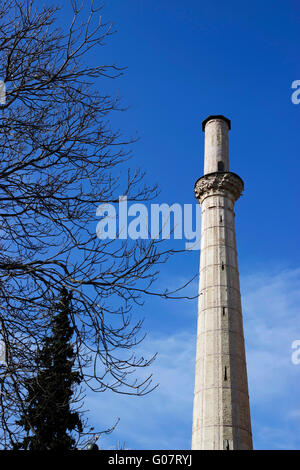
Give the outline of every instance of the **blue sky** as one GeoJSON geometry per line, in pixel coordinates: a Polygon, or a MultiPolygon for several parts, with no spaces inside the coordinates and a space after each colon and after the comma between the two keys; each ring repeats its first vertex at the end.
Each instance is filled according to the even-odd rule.
{"type": "MultiPolygon", "coordinates": [[[[203,136],[201,122],[210,114],[223,114],[231,119],[230,144],[230,168],[245,180],[244,196],[236,203],[236,224],[244,318],[254,443],[255,449],[300,449],[300,367],[291,363],[291,343],[300,337],[299,188],[300,106],[291,102],[291,83],[300,78],[299,46],[300,40],[300,5],[298,0],[205,1],[199,0],[180,1],[110,0],[102,12],[104,20],[113,22],[118,32],[107,41],[107,45],[90,58],[96,64],[115,62],[128,68],[118,81],[96,85],[120,94],[129,110],[113,117],[112,124],[127,134],[138,132],[140,139],[134,146],[133,166],[139,166],[147,171],[147,181],[158,183],[161,190],[158,202],[175,203],[194,203],[193,187],[196,179],[203,174],[203,136]]],[[[146,304],[137,314],[145,317],[145,329],[148,333],[147,340],[140,346],[143,354],[159,353],[151,369],[154,381],[161,385],[150,395],[139,398],[105,394],[90,396],[87,405],[96,428],[103,429],[119,417],[120,422],[115,432],[98,442],[104,448],[113,448],[118,440],[131,449],[189,449],[191,440],[192,412],[197,305],[192,301],[169,302],[148,298],[146,304]]],[[[197,272],[199,265],[199,251],[194,251],[162,267],[160,284],[168,287],[177,286],[197,272]]],[[[197,282],[190,287],[191,294],[197,292],[197,282]]]]}

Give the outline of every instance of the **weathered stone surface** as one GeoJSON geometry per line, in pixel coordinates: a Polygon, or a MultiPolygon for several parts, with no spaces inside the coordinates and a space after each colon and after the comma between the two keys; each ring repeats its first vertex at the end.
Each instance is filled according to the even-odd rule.
{"type": "MultiPolygon", "coordinates": [[[[223,196],[228,192],[228,197],[233,197],[235,201],[239,198],[243,190],[244,186],[242,179],[234,173],[227,171],[229,172],[215,172],[208,174],[206,174],[198,180],[195,185],[195,194],[201,205],[204,199],[209,197],[218,195],[223,196]]],[[[219,207],[215,202],[215,196],[207,202],[211,207],[219,207]]],[[[223,203],[220,197],[219,199],[219,204],[223,203]]]]}
{"type": "Polygon", "coordinates": [[[228,138],[229,122],[219,117],[215,117],[207,121],[205,125],[205,151],[204,174],[212,173],[217,171],[229,171],[229,147],[228,138]],[[219,167],[219,162],[223,163],[222,164],[222,170],[219,167]]]}
{"type": "Polygon", "coordinates": [[[252,449],[252,440],[244,339],[236,241],[235,237],[234,204],[243,190],[243,181],[233,173],[229,172],[228,141],[229,120],[211,117],[205,124],[205,175],[196,182],[195,193],[202,207],[201,252],[199,288],[197,340],[192,448],[222,450],[252,449]],[[224,171],[218,172],[218,162],[223,162],[222,167],[224,171]]]}

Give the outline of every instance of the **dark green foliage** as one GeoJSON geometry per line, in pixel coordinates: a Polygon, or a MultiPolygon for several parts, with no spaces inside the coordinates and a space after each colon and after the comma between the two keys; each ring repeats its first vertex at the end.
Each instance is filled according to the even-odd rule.
{"type": "Polygon", "coordinates": [[[79,385],[81,381],[81,377],[79,373],[73,370],[75,355],[71,342],[74,330],[70,323],[71,296],[66,289],[62,289],[60,298],[56,307],[58,312],[53,318],[51,335],[45,339],[41,349],[36,353],[36,360],[37,372],[36,376],[27,380],[26,385],[27,394],[24,412],[18,424],[23,427],[27,435],[17,447],[30,450],[70,450],[75,448],[75,441],[71,435],[72,431],[82,432],[82,425],[78,411],[71,411],[71,405],[74,400],[74,386],[79,385]]]}

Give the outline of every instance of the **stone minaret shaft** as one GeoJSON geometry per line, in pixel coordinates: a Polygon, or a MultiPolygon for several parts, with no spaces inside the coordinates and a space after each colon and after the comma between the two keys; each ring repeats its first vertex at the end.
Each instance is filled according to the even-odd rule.
{"type": "Polygon", "coordinates": [[[229,171],[228,133],[231,121],[223,116],[211,116],[202,123],[205,134],[205,153],[204,176],[197,181],[195,187],[195,194],[202,208],[201,250],[199,295],[196,364],[193,421],[192,449],[225,450],[252,449],[252,440],[245,352],[239,278],[234,219],[234,204],[243,190],[243,182],[239,176],[229,171]]]}

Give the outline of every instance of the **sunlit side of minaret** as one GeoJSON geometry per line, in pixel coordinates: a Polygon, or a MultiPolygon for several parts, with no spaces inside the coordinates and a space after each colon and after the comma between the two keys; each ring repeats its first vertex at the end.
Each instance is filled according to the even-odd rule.
{"type": "Polygon", "coordinates": [[[252,450],[252,439],[242,314],[234,217],[234,205],[243,190],[243,182],[239,176],[229,171],[229,156],[228,133],[231,125],[229,119],[219,115],[208,117],[203,123],[205,138],[204,175],[195,184],[195,194],[202,208],[201,249],[199,288],[198,321],[195,378],[192,449],[223,450],[252,450]]]}

